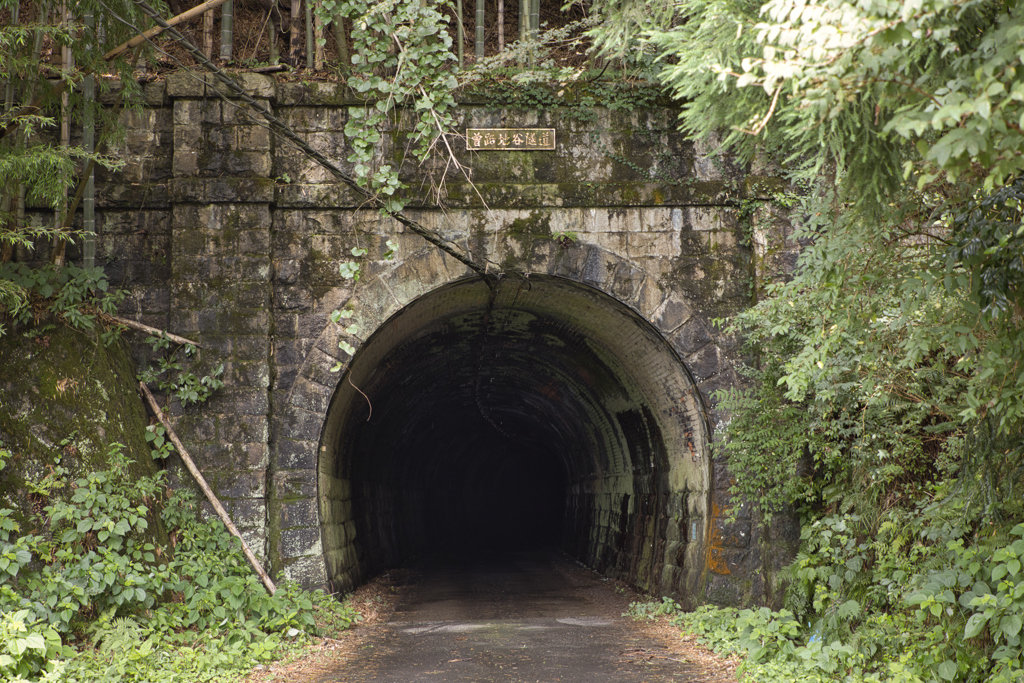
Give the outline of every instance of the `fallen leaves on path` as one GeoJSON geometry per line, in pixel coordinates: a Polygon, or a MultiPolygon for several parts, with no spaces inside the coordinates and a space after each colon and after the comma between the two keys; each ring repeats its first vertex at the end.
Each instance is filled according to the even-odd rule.
{"type": "Polygon", "coordinates": [[[349,630],[333,633],[325,637],[315,638],[308,648],[298,655],[269,665],[258,666],[244,679],[244,683],[312,683],[320,680],[338,668],[338,663],[353,658],[381,628],[387,624],[398,600],[400,590],[395,586],[390,574],[384,574],[357,589],[349,599],[362,617],[358,625],[349,630]]]}
{"type": "Polygon", "coordinates": [[[646,659],[664,659],[679,662],[689,676],[688,683],[736,683],[737,679],[736,670],[740,663],[738,658],[719,655],[699,643],[696,636],[685,634],[667,618],[663,616],[653,620],[636,621],[636,627],[650,639],[661,644],[662,648],[645,652],[646,648],[634,648],[637,652],[627,652],[622,655],[638,662],[646,659]]]}

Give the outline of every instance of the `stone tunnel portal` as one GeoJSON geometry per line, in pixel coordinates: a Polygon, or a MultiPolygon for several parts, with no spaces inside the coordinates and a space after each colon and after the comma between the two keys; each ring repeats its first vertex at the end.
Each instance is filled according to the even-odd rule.
{"type": "Polygon", "coordinates": [[[645,589],[687,596],[699,586],[704,559],[709,490],[708,426],[701,398],[686,368],[654,328],[619,301],[591,287],[555,276],[506,277],[492,290],[480,279],[463,280],[438,288],[401,309],[369,337],[352,360],[333,397],[321,437],[318,480],[325,559],[332,588],[346,591],[378,572],[434,550],[456,548],[464,551],[557,546],[595,569],[645,589]]]}

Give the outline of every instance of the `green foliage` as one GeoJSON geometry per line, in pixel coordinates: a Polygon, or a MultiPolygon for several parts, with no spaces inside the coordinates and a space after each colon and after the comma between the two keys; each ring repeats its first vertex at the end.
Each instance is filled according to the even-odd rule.
{"type": "Polygon", "coordinates": [[[941,180],[988,192],[1017,176],[1023,168],[1024,135],[1020,132],[1024,73],[1021,69],[1022,8],[1016,4],[939,0],[910,3],[775,0],[765,3],[736,0],[696,0],[678,5],[668,24],[652,13],[635,24],[667,62],[661,78],[688,104],[683,121],[699,135],[724,127],[731,130],[726,146],[749,160],[762,146],[784,153],[790,167],[804,177],[814,177],[825,168],[837,171],[847,198],[869,212],[886,207],[907,176],[915,176],[919,190],[941,180]]]}
{"type": "Polygon", "coordinates": [[[794,649],[794,641],[801,631],[799,624],[794,618],[793,614],[786,611],[775,613],[766,608],[738,610],[734,608],[718,608],[703,606],[694,612],[682,614],[675,618],[676,623],[701,636],[718,649],[728,645],[746,653],[752,661],[767,659],[780,654],[791,654],[794,649]]]}
{"type": "MultiPolygon", "coordinates": [[[[968,422],[994,412],[999,430],[1011,434],[1024,420],[1020,396],[1024,386],[1024,343],[1020,326],[1019,189],[1008,188],[1024,167],[1021,47],[1024,34],[1024,10],[1017,4],[939,0],[914,3],[773,0],[764,4],[742,0],[690,0],[659,12],[623,12],[659,51],[666,66],[660,77],[683,103],[682,126],[700,138],[722,133],[722,151],[746,162],[762,154],[783,163],[788,178],[805,183],[808,199],[802,211],[804,234],[818,253],[804,257],[801,266],[809,274],[794,286],[774,292],[778,296],[824,295],[830,311],[843,300],[843,289],[875,303],[877,276],[895,263],[884,301],[903,327],[912,322],[917,331],[893,352],[912,361],[937,348],[957,359],[952,371],[970,379],[966,395],[955,416],[968,422]],[[943,305],[951,300],[954,315],[938,316],[930,307],[943,305]],[[896,300],[903,293],[910,305],[896,300]]],[[[832,320],[837,332],[806,347],[785,370],[790,400],[799,401],[813,379],[833,374],[824,358],[851,327],[865,328],[864,316],[848,316],[852,325],[832,320]],[[807,362],[824,364],[816,374],[807,362]]],[[[886,313],[870,310],[876,321],[886,313]]]]}
{"type": "MultiPolygon", "coordinates": [[[[758,504],[767,517],[788,504],[836,506],[862,514],[868,523],[877,516],[880,506],[912,497],[923,483],[958,464],[957,443],[948,436],[959,432],[960,412],[967,407],[971,382],[957,349],[960,342],[981,345],[986,342],[973,335],[971,313],[962,292],[947,293],[939,281],[927,286],[914,273],[930,267],[936,257],[934,251],[894,232],[877,235],[855,222],[832,225],[828,232],[819,232],[815,224],[802,226],[797,236],[815,240],[801,253],[797,274],[788,282],[767,286],[763,302],[734,318],[728,330],[743,334],[753,363],[744,372],[755,381],[752,389],[731,389],[720,394],[721,404],[735,414],[723,452],[738,477],[733,489],[758,504]],[[893,256],[902,261],[900,270],[890,267],[893,256]]],[[[827,219],[830,205],[808,198],[803,210],[827,219]]]]}
{"type": "Polygon", "coordinates": [[[145,437],[151,448],[151,454],[154,460],[164,460],[174,452],[174,448],[166,432],[166,429],[161,425],[148,425],[145,437]]]}
{"type": "MultiPolygon", "coordinates": [[[[168,352],[171,347],[171,341],[164,335],[149,338],[154,351],[163,351],[167,354],[156,359],[157,367],[150,366],[140,373],[139,379],[147,384],[155,384],[160,391],[166,392],[180,401],[182,406],[202,403],[206,401],[225,384],[221,378],[224,372],[224,364],[220,364],[204,375],[200,376],[186,368],[186,362],[199,356],[197,348],[190,344],[179,346],[168,352]],[[178,351],[182,351],[185,361],[178,358],[178,351]]],[[[162,428],[155,428],[147,432],[146,438],[153,446],[154,450],[164,454],[156,457],[165,457],[168,452],[164,444],[162,428]]]]}
{"type": "Polygon", "coordinates": [[[459,84],[469,93],[481,96],[496,104],[513,101],[523,108],[540,108],[557,105],[561,93],[556,94],[557,88],[587,80],[596,80],[601,72],[584,67],[569,66],[559,60],[557,53],[583,54],[588,50],[586,32],[598,24],[599,18],[592,16],[581,20],[567,22],[557,27],[539,30],[509,44],[502,52],[476,61],[472,68],[458,74],[459,84]],[[516,99],[507,100],[510,95],[516,99]]]}
{"type": "Polygon", "coordinates": [[[63,670],[62,664],[57,661],[65,653],[60,636],[53,628],[39,623],[27,609],[13,612],[0,613],[0,675],[6,681],[31,680],[42,676],[41,680],[57,680],[63,670]]]}
{"type": "MultiPolygon", "coordinates": [[[[0,630],[6,630],[0,657],[0,673],[37,680],[59,675],[63,681],[183,681],[222,680],[230,672],[243,672],[259,662],[272,661],[308,641],[324,624],[333,629],[348,627],[359,618],[352,608],[326,595],[306,593],[293,584],[284,583],[271,598],[251,571],[238,543],[217,520],[200,520],[194,497],[181,491],[166,499],[163,475],[131,481],[121,448],[114,443],[108,456],[110,469],[87,474],[73,482],[59,481],[59,487],[71,496],[45,507],[46,519],[30,520],[37,527],[50,523],[48,536],[23,535],[10,510],[0,510],[0,630]],[[159,514],[172,537],[172,546],[155,546],[144,533],[159,514]]],[[[57,467],[53,474],[59,479],[68,473],[57,467]]]]}
{"type": "MultiPolygon", "coordinates": [[[[722,609],[706,606],[677,618],[676,622],[717,650],[745,654],[744,674],[752,680],[773,681],[784,671],[790,680],[904,681],[1019,681],[1023,677],[1021,635],[1024,618],[1024,525],[986,525],[980,535],[962,520],[963,507],[927,502],[910,511],[893,509],[874,535],[866,535],[856,516],[833,515],[805,527],[801,552],[789,570],[792,580],[788,601],[792,609],[778,611],[722,609]]],[[[1020,515],[1020,501],[1011,501],[1007,511],[1020,515]]]]}
{"type": "MultiPolygon", "coordinates": [[[[961,629],[959,637],[983,651],[993,667],[989,681],[1007,681],[1024,679],[1024,659],[1022,655],[1022,625],[1024,621],[1024,524],[1017,524],[1005,535],[999,534],[980,543],[967,545],[962,537],[949,540],[940,556],[944,564],[917,578],[916,589],[906,597],[907,604],[919,606],[918,619],[926,623],[937,623],[937,628],[947,632],[951,628],[961,629]]],[[[957,662],[955,652],[949,654],[949,671],[957,662]]],[[[943,676],[948,680],[954,680],[953,676],[943,676]]]]}
{"type": "Polygon", "coordinates": [[[749,655],[745,674],[753,680],[1022,681],[1020,635],[1021,486],[1024,482],[1024,258],[1020,179],[1024,163],[1024,8],[1018,2],[934,0],[907,3],[783,0],[688,0],[680,3],[605,2],[597,5],[609,20],[593,31],[604,50],[615,51],[640,38],[655,48],[664,67],[660,78],[683,104],[682,125],[695,136],[721,140],[720,152],[736,161],[773,161],[801,193],[791,213],[802,250],[791,279],[766,286],[761,301],[726,324],[746,344],[748,385],[718,394],[719,405],[733,416],[720,452],[734,477],[733,493],[756,506],[763,521],[789,506],[803,519],[802,550],[788,571],[787,612],[705,610],[689,623],[718,646],[749,655]]]}
{"type": "MultiPolygon", "coordinates": [[[[0,112],[0,252],[6,262],[15,247],[31,249],[36,245],[77,238],[82,231],[65,229],[69,190],[75,187],[84,168],[91,163],[116,171],[122,163],[119,159],[88,151],[78,144],[64,145],[53,144],[52,135],[63,119],[77,125],[90,118],[111,137],[116,137],[116,117],[105,111],[98,97],[89,102],[78,93],[85,75],[99,71],[120,75],[120,79],[98,79],[97,91],[108,92],[113,82],[121,83],[121,100],[129,104],[141,102],[139,85],[131,76],[132,69],[124,55],[107,63],[102,59],[107,50],[127,40],[133,25],[141,25],[141,14],[134,2],[103,3],[87,0],[75,4],[76,20],[66,23],[51,19],[51,12],[57,12],[51,3],[0,0],[0,10],[11,19],[0,26],[0,83],[6,84],[4,108],[0,112]],[[52,209],[55,217],[34,224],[26,220],[25,207],[30,205],[52,209]],[[114,12],[119,19],[103,22],[103,32],[79,22],[86,13],[96,16],[114,12]],[[73,54],[73,68],[50,64],[50,57],[66,48],[73,54]],[[67,108],[61,106],[61,90],[69,92],[67,108]],[[34,20],[26,21],[25,10],[34,20]]],[[[0,274],[0,310],[20,310],[29,295],[5,273],[0,274]]]]}
{"type": "Polygon", "coordinates": [[[344,133],[352,152],[347,160],[354,163],[354,175],[361,184],[379,198],[385,213],[401,212],[405,202],[397,195],[406,186],[399,180],[398,169],[407,153],[420,163],[434,155],[440,137],[454,129],[453,109],[456,80],[449,67],[455,58],[451,51],[452,41],[446,29],[447,18],[435,9],[415,0],[385,0],[381,2],[362,0],[342,0],[337,2],[320,3],[316,10],[326,26],[335,16],[351,19],[352,62],[348,85],[358,94],[367,98],[363,109],[352,109],[344,133]],[[396,129],[404,131],[401,138],[387,139],[396,129]],[[394,163],[382,163],[381,158],[392,155],[394,163]]]}
{"type": "MultiPolygon", "coordinates": [[[[111,291],[105,274],[101,268],[83,268],[71,265],[58,269],[51,266],[32,268],[24,264],[7,262],[0,265],[0,312],[6,313],[15,323],[28,324],[38,317],[42,311],[46,311],[78,330],[96,330],[98,318],[103,314],[111,315],[116,312],[118,304],[124,300],[126,293],[122,290],[111,291]]],[[[112,334],[104,332],[104,340],[108,342],[114,338],[112,334]]]]}
{"type": "Polygon", "coordinates": [[[636,620],[654,620],[662,616],[666,616],[675,614],[679,612],[681,608],[677,602],[668,596],[662,598],[660,602],[631,602],[627,610],[622,616],[628,616],[636,620]]]}
{"type": "MultiPolygon", "coordinates": [[[[754,381],[753,388],[735,387],[723,390],[718,395],[719,402],[734,415],[729,431],[729,439],[720,445],[722,453],[729,463],[735,478],[729,492],[756,505],[764,524],[769,524],[775,514],[799,503],[810,495],[808,478],[799,476],[805,460],[828,453],[828,443],[812,428],[814,417],[804,404],[786,399],[776,387],[782,373],[782,363],[780,357],[770,356],[760,368],[744,367],[740,370],[754,381]]],[[[735,516],[739,510],[734,509],[729,512],[735,516]]]]}
{"type": "Polygon", "coordinates": [[[971,274],[970,294],[975,303],[981,307],[981,314],[989,319],[998,320],[1013,317],[1015,308],[1024,307],[1024,226],[1020,225],[1024,204],[1024,182],[1019,181],[995,192],[979,201],[970,202],[963,213],[957,216],[953,223],[953,235],[957,240],[956,246],[948,251],[950,272],[961,266],[971,274]]]}

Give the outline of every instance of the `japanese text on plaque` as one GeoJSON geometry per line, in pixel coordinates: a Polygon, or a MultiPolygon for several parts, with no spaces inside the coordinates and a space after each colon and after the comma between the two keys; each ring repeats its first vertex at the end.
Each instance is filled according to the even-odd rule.
{"type": "Polygon", "coordinates": [[[467,148],[471,150],[555,150],[555,129],[466,129],[467,148]]]}

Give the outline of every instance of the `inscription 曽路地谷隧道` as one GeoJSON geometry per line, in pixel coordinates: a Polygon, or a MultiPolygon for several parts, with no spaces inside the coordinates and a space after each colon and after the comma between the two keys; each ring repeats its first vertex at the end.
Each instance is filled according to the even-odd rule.
{"type": "Polygon", "coordinates": [[[467,149],[472,150],[555,150],[555,129],[548,129],[466,129],[467,149]]]}

